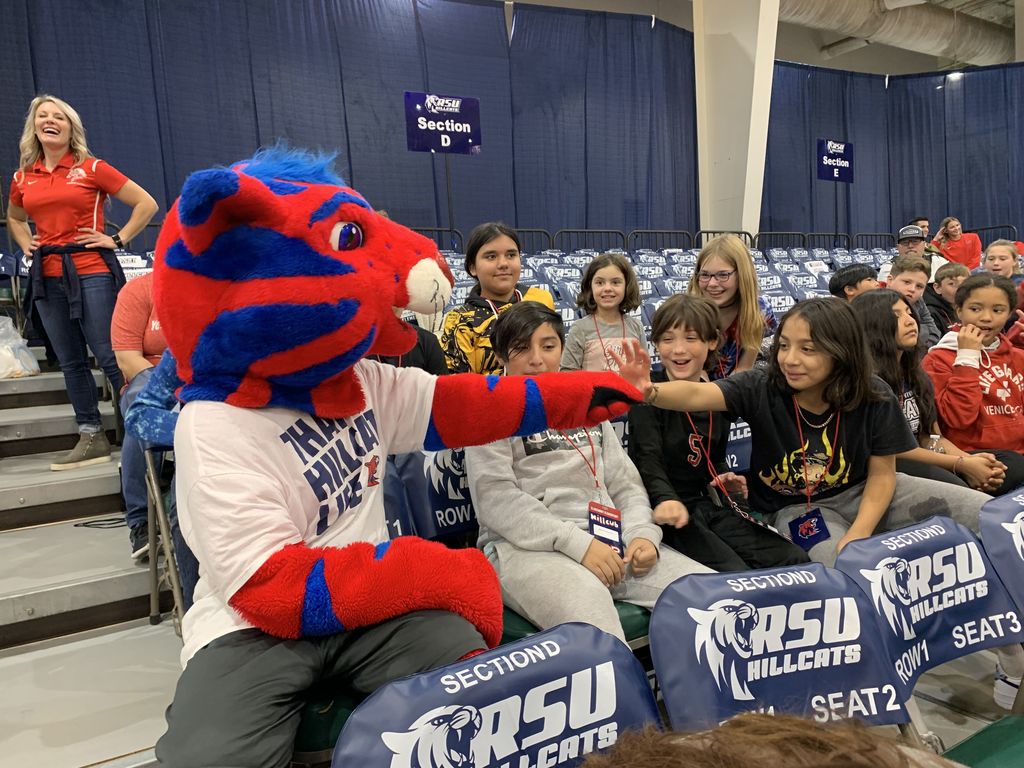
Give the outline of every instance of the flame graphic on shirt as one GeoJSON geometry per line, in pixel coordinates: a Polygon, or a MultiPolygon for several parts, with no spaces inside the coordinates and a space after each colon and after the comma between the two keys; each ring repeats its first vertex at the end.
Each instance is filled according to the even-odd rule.
{"type": "Polygon", "coordinates": [[[840,446],[829,467],[830,458],[834,452],[826,428],[822,433],[822,441],[823,447],[822,451],[809,452],[809,441],[805,441],[802,447],[783,456],[779,463],[759,473],[759,478],[775,492],[785,495],[797,495],[805,493],[807,487],[814,488],[816,493],[824,492],[848,483],[850,470],[843,448],[840,446]]]}

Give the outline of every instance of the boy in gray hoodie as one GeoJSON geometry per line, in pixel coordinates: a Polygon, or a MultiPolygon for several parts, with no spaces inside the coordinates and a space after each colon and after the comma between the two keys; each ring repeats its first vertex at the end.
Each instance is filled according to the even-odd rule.
{"type": "MultiPolygon", "coordinates": [[[[552,430],[466,449],[467,478],[480,525],[479,544],[500,576],[505,603],[543,629],[568,621],[587,622],[626,641],[613,602],[619,600],[651,608],[666,585],[687,573],[710,572],[708,568],[668,548],[661,548],[661,529],[654,523],[647,495],[638,472],[607,422],[598,427],[563,432],[552,430]]],[[[536,374],[558,370],[565,333],[560,316],[543,305],[523,301],[502,314],[495,325],[491,344],[509,374],[536,374]]]]}

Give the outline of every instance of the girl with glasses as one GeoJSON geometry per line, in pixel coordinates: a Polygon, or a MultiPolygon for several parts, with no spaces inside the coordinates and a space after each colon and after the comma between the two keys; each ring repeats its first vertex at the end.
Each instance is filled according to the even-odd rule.
{"type": "Polygon", "coordinates": [[[722,379],[735,372],[751,370],[765,338],[771,337],[777,325],[775,316],[767,302],[761,297],[752,259],[744,243],[736,235],[722,235],[711,240],[699,254],[696,267],[688,288],[688,293],[702,296],[710,300],[718,307],[724,332],[716,363],[709,373],[713,380],[722,379]]]}

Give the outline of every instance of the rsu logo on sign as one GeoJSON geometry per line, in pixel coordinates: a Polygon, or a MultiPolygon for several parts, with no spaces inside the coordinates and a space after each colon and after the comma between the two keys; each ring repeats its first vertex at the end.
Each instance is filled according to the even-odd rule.
{"type": "Polygon", "coordinates": [[[514,695],[484,706],[457,704],[432,708],[412,722],[407,730],[381,733],[381,739],[392,753],[391,768],[550,768],[614,744],[617,738],[615,672],[613,662],[607,661],[537,685],[523,695],[514,695]],[[535,762],[531,761],[528,752],[536,754],[535,762]],[[517,761],[508,759],[518,754],[517,761]]]}
{"type": "Polygon", "coordinates": [[[841,154],[845,153],[846,144],[830,140],[827,140],[826,145],[827,152],[830,154],[841,154]]]}
{"type": "Polygon", "coordinates": [[[690,607],[686,610],[697,625],[694,641],[697,657],[704,660],[720,691],[728,689],[736,701],[750,701],[755,699],[749,684],[756,681],[798,672],[859,662],[861,657],[860,635],[861,625],[856,603],[851,596],[797,602],[790,605],[773,605],[757,607],[748,602],[733,598],[718,600],[705,610],[690,607]]]}
{"type": "Polygon", "coordinates": [[[461,98],[445,97],[432,94],[428,94],[424,101],[424,106],[428,112],[435,114],[444,113],[457,113],[460,111],[462,100],[461,98]]]}

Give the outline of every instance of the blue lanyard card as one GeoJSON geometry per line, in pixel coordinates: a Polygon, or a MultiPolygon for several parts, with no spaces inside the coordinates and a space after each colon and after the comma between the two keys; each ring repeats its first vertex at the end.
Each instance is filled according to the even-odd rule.
{"type": "Polygon", "coordinates": [[[621,535],[621,514],[620,510],[591,501],[588,508],[589,526],[589,533],[600,541],[607,544],[618,551],[620,558],[624,553],[621,535]]]}
{"type": "Polygon", "coordinates": [[[826,525],[820,509],[816,507],[789,522],[789,527],[792,541],[807,552],[815,545],[830,538],[830,534],[826,525]]]}

